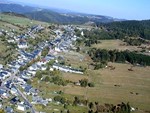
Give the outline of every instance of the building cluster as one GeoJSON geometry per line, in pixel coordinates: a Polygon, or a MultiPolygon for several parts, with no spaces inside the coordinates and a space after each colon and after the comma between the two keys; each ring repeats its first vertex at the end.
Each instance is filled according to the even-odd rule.
{"type": "MultiPolygon", "coordinates": [[[[25,39],[29,37],[33,37],[34,33],[38,32],[44,28],[40,26],[34,26],[30,28],[28,32],[24,34],[17,37],[13,35],[12,34],[13,39],[7,41],[10,42],[17,42],[18,46],[17,51],[18,49],[18,56],[15,60],[10,62],[4,67],[4,66],[0,64],[0,100],[9,99],[10,99],[10,101],[11,105],[15,105],[16,110],[26,111],[30,111],[35,112],[34,107],[33,109],[33,104],[41,104],[46,106],[48,103],[52,101],[52,99],[50,98],[45,98],[38,96],[39,90],[35,88],[27,83],[27,80],[30,79],[35,76],[35,75],[38,70],[42,70],[43,71],[47,69],[47,65],[46,64],[50,62],[52,60],[57,61],[52,65],[50,70],[57,69],[61,71],[80,74],[84,74],[82,70],[73,68],[68,66],[60,65],[58,61],[57,60],[57,53],[60,52],[67,52],[75,48],[73,44],[73,43],[77,38],[74,34],[74,28],[71,26],[63,26],[63,28],[67,31],[63,34],[60,29],[54,30],[56,34],[56,38],[53,40],[42,42],[40,42],[32,52],[28,52],[23,49],[29,46],[28,45],[25,39]],[[46,47],[50,48],[48,53],[45,57],[41,56],[41,54],[44,48],[46,48],[46,47]],[[20,69],[20,68],[25,66],[29,63],[33,61],[39,58],[41,58],[35,62],[32,63],[27,69],[21,70],[20,69]],[[32,96],[32,100],[30,101],[26,98],[30,95],[32,96]]],[[[3,101],[0,105],[0,108],[2,108],[8,113],[13,113],[14,109],[10,106],[8,104],[8,106],[4,108],[3,107],[3,101]]],[[[4,33],[4,30],[1,32],[0,33],[4,33]]]]}

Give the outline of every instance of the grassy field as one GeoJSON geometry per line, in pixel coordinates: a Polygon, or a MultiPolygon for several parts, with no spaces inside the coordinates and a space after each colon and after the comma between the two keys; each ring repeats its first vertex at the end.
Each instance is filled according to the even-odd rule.
{"type": "MultiPolygon", "coordinates": [[[[3,54],[7,47],[5,46],[1,40],[0,41],[0,54],[3,54]]],[[[0,64],[4,64],[4,63],[2,59],[0,59],[0,64]]]]}
{"type": "Polygon", "coordinates": [[[5,61],[8,61],[8,59],[11,57],[13,59],[15,57],[16,54],[16,50],[15,49],[8,49],[11,48],[8,44],[6,44],[6,42],[3,41],[0,39],[0,64],[3,64],[4,65],[6,62],[5,61]],[[11,54],[12,55],[6,58],[6,56],[11,54]],[[3,57],[5,57],[3,58],[3,57]],[[5,59],[4,58],[5,58],[5,59]]]}
{"type": "Polygon", "coordinates": [[[5,30],[10,30],[10,28],[12,29],[16,29],[14,30],[19,31],[19,27],[16,26],[6,22],[0,21],[0,27],[4,29],[5,30]]]}
{"type": "Polygon", "coordinates": [[[150,71],[150,67],[142,68],[144,67],[134,67],[133,70],[135,71],[128,71],[128,70],[130,67],[130,65],[126,64],[122,64],[112,63],[108,65],[112,65],[117,68],[115,70],[105,69],[100,70],[96,71],[90,71],[91,73],[89,78],[96,82],[96,87],[88,91],[88,98],[92,99],[93,100],[98,100],[102,102],[106,102],[108,101],[113,103],[117,103],[122,101],[125,102],[129,101],[130,102],[132,106],[142,109],[150,110],[149,108],[150,102],[149,97],[150,99],[150,88],[149,90],[150,84],[150,78],[149,80],[150,74],[149,76],[150,71]],[[114,86],[116,85],[119,85],[119,87],[114,86]],[[92,95],[94,95],[94,98],[92,98],[92,95]],[[133,92],[133,94],[130,93],[133,92]],[[136,94],[137,92],[137,96],[136,94]]]}
{"type": "Polygon", "coordinates": [[[92,47],[104,49],[115,50],[113,49],[124,50],[131,50],[129,51],[141,50],[141,48],[137,48],[137,46],[127,46],[123,44],[127,44],[126,43],[120,40],[100,40],[101,43],[92,45],[92,47]]]}
{"type": "MultiPolygon", "coordinates": [[[[57,91],[63,91],[64,93],[62,96],[66,98],[71,101],[75,98],[73,97],[78,96],[84,99],[88,99],[88,100],[93,102],[97,101],[101,104],[108,103],[114,104],[115,105],[122,102],[129,102],[132,107],[137,108],[139,110],[133,113],[146,113],[143,111],[147,110],[150,111],[150,88],[149,90],[150,84],[150,67],[132,67],[133,71],[129,71],[128,69],[131,69],[131,65],[130,64],[110,63],[107,65],[115,67],[115,70],[111,70],[110,68],[106,68],[98,70],[94,70],[88,69],[87,70],[85,75],[81,75],[69,73],[61,73],[61,75],[64,79],[69,80],[74,82],[78,82],[80,80],[84,78],[88,79],[90,82],[94,82],[95,83],[95,87],[91,88],[87,87],[85,88],[71,84],[69,84],[66,86],[60,86],[49,83],[45,84],[45,82],[41,82],[40,85],[36,82],[32,82],[32,84],[36,87],[38,86],[39,89],[46,93],[41,94],[41,96],[49,98],[52,98],[57,95],[52,92],[57,91]]],[[[75,66],[78,65],[85,67],[92,61],[90,59],[88,62],[88,57],[85,56],[78,53],[71,53],[65,53],[65,58],[67,59],[67,63],[70,63],[75,66]],[[80,60],[81,55],[83,58],[82,62],[81,60],[80,60]],[[76,56],[72,57],[73,54],[76,56]]],[[[78,113],[84,113],[82,112],[88,109],[84,107],[83,107],[75,108],[78,109],[78,113]]],[[[70,106],[71,113],[76,113],[72,107],[70,106]]],[[[55,108],[59,108],[63,110],[63,108],[61,107],[54,107],[53,105],[53,109],[55,108]]],[[[36,81],[38,80],[33,80],[36,81]]]]}
{"type": "Polygon", "coordinates": [[[22,27],[25,26],[29,25],[30,26],[37,24],[46,25],[48,25],[48,23],[37,21],[28,19],[28,18],[13,16],[4,14],[0,14],[0,20],[8,22],[14,25],[21,25],[22,27]]]}
{"type": "MultiPolygon", "coordinates": [[[[132,66],[128,64],[125,64],[111,63],[108,65],[111,65],[115,67],[116,68],[115,70],[111,70],[107,68],[96,71],[92,70],[88,70],[88,74],[89,74],[88,78],[89,80],[94,82],[96,86],[93,88],[83,88],[76,86],[69,86],[65,88],[64,87],[64,92],[68,94],[73,94],[83,96],[91,101],[98,101],[102,103],[111,103],[116,104],[122,102],[130,102],[131,105],[136,108],[137,106],[139,109],[150,110],[150,99],[149,101],[150,95],[150,88],[149,90],[150,84],[150,74],[149,76],[150,71],[150,67],[134,67],[133,70],[135,71],[128,71],[128,69],[132,66]],[[119,85],[119,87],[117,86],[114,85],[119,85]]],[[[75,76],[77,77],[69,77],[68,79],[73,81],[76,80],[83,78],[79,76],[75,76]]],[[[69,74],[65,76],[67,77],[70,75],[69,74]]],[[[85,78],[87,78],[86,75],[85,78]]]]}

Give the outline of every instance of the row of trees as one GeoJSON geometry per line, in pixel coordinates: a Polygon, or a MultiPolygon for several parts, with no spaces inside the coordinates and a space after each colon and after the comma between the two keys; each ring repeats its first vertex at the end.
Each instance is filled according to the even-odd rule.
{"type": "Polygon", "coordinates": [[[149,42],[143,39],[139,38],[138,39],[136,38],[130,38],[128,37],[124,39],[124,43],[125,41],[128,45],[135,46],[141,46],[141,44],[149,44],[149,42]]]}
{"type": "Polygon", "coordinates": [[[89,109],[88,113],[94,113],[105,112],[109,113],[107,112],[116,113],[130,113],[131,112],[131,108],[129,103],[126,103],[122,102],[122,103],[115,106],[113,104],[109,104],[99,105],[99,103],[98,102],[92,103],[94,102],[89,102],[88,106],[89,108],[89,109]]]}
{"type": "Polygon", "coordinates": [[[81,87],[85,87],[89,86],[90,87],[94,87],[94,83],[92,82],[88,82],[88,79],[82,79],[80,80],[79,81],[79,82],[81,86],[81,87]]]}
{"type": "Polygon", "coordinates": [[[125,63],[126,61],[132,64],[136,64],[145,65],[143,66],[147,65],[150,66],[150,56],[136,53],[137,52],[123,51],[111,50],[99,49],[93,48],[89,51],[88,52],[89,56],[94,60],[92,61],[99,62],[107,62],[111,61],[112,62],[116,62],[125,63]]]}

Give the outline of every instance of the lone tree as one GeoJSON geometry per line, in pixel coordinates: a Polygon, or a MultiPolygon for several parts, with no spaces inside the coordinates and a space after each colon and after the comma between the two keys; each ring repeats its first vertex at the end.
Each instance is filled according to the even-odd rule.
{"type": "Polygon", "coordinates": [[[88,79],[82,79],[79,81],[81,85],[81,87],[86,87],[88,84],[88,79]]]}
{"type": "Polygon", "coordinates": [[[90,102],[88,106],[89,106],[90,109],[93,109],[94,105],[93,102],[90,102]]]}

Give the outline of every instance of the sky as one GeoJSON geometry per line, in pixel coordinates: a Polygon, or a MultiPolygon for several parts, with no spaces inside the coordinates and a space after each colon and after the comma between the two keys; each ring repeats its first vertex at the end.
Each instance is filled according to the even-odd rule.
{"type": "Polygon", "coordinates": [[[39,6],[43,6],[53,8],[65,9],[78,12],[84,13],[101,15],[110,16],[115,18],[133,20],[139,20],[150,19],[150,0],[11,0],[19,3],[20,2],[28,4],[34,4],[39,6]]]}

